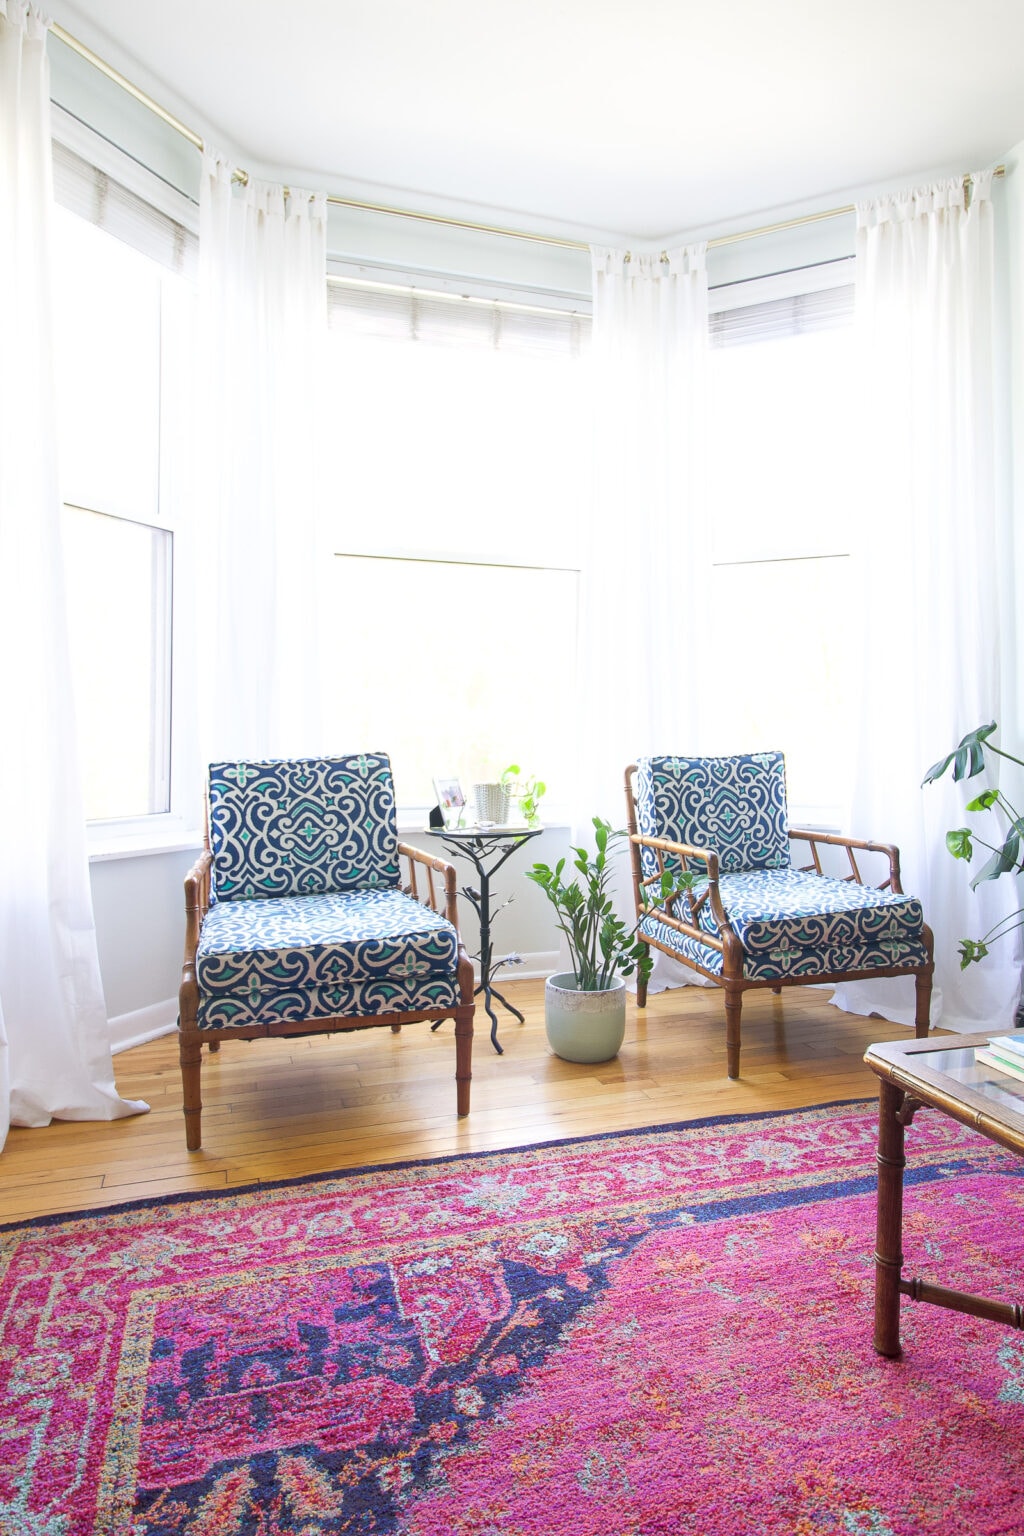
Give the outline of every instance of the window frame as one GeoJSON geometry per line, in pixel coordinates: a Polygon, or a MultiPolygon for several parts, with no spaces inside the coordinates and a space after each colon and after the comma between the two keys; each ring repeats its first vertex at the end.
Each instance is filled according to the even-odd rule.
{"type": "MultiPolygon", "coordinates": [[[[164,696],[157,730],[164,739],[169,780],[166,812],[86,820],[86,844],[90,862],[197,848],[202,844],[202,785],[193,782],[198,733],[195,696],[194,596],[189,579],[196,559],[194,534],[188,515],[188,497],[179,481],[180,467],[173,462],[190,429],[191,397],[188,383],[195,337],[191,319],[195,311],[196,280],[193,269],[177,271],[111,230],[101,230],[106,238],[117,240],[150,264],[159,282],[159,335],[156,485],[154,512],[102,505],[102,496],[85,500],[75,495],[73,484],[61,485],[63,505],[169,534],[167,624],[164,639],[169,661],[158,683],[164,696]]],[[[198,236],[198,207],[122,151],[62,111],[54,111],[52,136],[99,172],[114,179],[163,216],[198,236]]],[[[96,223],[77,209],[63,207],[62,213],[96,229],[96,223]]]]}

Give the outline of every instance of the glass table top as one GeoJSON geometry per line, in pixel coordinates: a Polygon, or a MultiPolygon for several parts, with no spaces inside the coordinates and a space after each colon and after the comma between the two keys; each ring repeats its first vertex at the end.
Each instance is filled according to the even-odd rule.
{"type": "Polygon", "coordinates": [[[970,1087],[985,1098],[1012,1110],[1024,1117],[1024,1080],[1018,1080],[983,1062],[977,1062],[974,1048],[962,1048],[953,1050],[924,1052],[915,1057],[915,1063],[927,1067],[970,1087]]]}
{"type": "Polygon", "coordinates": [[[870,1047],[865,1058],[868,1064],[927,1102],[943,1103],[955,1114],[951,1101],[967,1112],[961,1117],[972,1122],[985,1112],[1008,1129],[1015,1146],[1024,1138],[1024,1081],[977,1059],[977,1050],[986,1048],[991,1040],[1010,1035],[1024,1043],[1024,1032],[1003,1029],[969,1036],[948,1036],[949,1045],[943,1047],[941,1035],[930,1041],[889,1042],[870,1047]]]}

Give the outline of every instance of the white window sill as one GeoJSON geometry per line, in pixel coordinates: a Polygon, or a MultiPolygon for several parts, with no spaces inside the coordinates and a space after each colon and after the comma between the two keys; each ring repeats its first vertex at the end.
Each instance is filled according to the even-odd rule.
{"type": "Polygon", "coordinates": [[[150,830],[119,834],[112,832],[90,832],[88,839],[88,857],[90,863],[101,862],[186,851],[199,852],[204,845],[201,831],[185,831],[178,827],[161,832],[150,830]]]}
{"type": "MultiPolygon", "coordinates": [[[[202,831],[183,830],[180,826],[160,831],[149,829],[119,833],[112,830],[90,829],[88,836],[88,859],[93,863],[187,851],[198,853],[204,845],[202,831]]],[[[400,840],[409,842],[427,835],[427,812],[419,818],[415,819],[400,813],[397,830],[400,840]]],[[[557,821],[542,823],[543,830],[568,830],[567,822],[557,821]]]]}

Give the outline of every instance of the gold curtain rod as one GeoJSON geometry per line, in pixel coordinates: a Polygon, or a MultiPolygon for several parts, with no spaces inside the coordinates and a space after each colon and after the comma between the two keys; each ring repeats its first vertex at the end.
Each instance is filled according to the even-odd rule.
{"type": "Polygon", "coordinates": [[[166,123],[201,151],[204,147],[202,138],[122,75],[110,65],[55,22],[51,22],[49,29],[57,38],[166,123]]]}
{"type": "MultiPolygon", "coordinates": [[[[585,252],[591,250],[588,243],[419,211],[405,209],[328,194],[325,201],[336,206],[461,229],[468,231],[585,252]]],[[[49,29],[56,37],[190,142],[201,152],[206,148],[202,138],[57,23],[52,22],[49,29]]],[[[851,204],[708,239],[706,245],[710,249],[764,236],[855,213],[855,205],[851,204]]],[[[248,173],[238,168],[234,174],[240,182],[248,182],[248,173]]],[[[993,169],[993,177],[1005,176],[1005,164],[993,169]]],[[[965,194],[973,179],[967,172],[963,178],[965,194]]]]}

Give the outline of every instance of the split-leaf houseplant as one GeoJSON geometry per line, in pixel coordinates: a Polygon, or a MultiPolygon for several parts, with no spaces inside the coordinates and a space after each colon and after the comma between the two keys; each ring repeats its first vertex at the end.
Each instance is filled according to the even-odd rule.
{"type": "MultiPolygon", "coordinates": [[[[989,851],[989,857],[970,883],[972,888],[1005,874],[1018,875],[1024,872],[1024,817],[1015,808],[1001,788],[987,788],[968,803],[966,809],[969,813],[992,812],[1003,826],[996,829],[997,842],[989,842],[973,828],[963,827],[947,831],[946,847],[954,857],[971,861],[977,845],[989,851]]],[[[1024,768],[1022,759],[994,744],[991,738],[998,728],[994,721],[965,734],[956,748],[928,770],[922,783],[927,784],[940,778],[951,768],[954,781],[976,777],[986,769],[988,753],[1024,768]]],[[[988,955],[990,945],[1024,924],[1023,907],[1000,921],[980,939],[961,939],[960,944],[961,970],[988,955]]]]}

